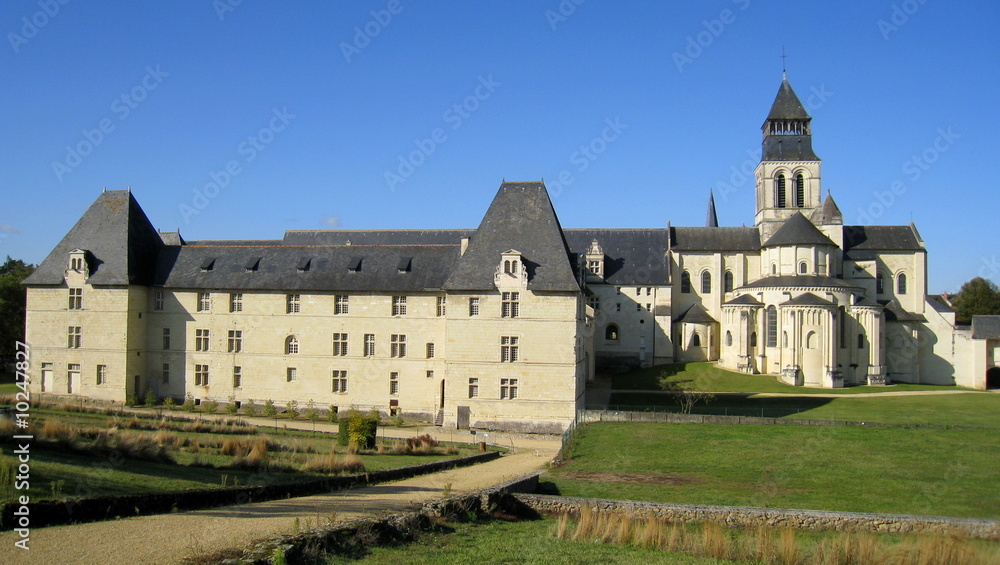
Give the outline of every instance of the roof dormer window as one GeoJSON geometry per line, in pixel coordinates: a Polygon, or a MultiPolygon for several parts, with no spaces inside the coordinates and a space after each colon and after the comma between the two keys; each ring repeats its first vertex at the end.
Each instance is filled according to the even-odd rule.
{"type": "Polygon", "coordinates": [[[496,269],[494,280],[495,285],[499,289],[526,289],[527,281],[527,274],[524,267],[523,258],[519,251],[511,249],[502,253],[500,261],[496,269]]]}

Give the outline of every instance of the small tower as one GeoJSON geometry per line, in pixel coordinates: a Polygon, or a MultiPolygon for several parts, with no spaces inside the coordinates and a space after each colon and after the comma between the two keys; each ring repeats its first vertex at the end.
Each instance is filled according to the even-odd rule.
{"type": "Polygon", "coordinates": [[[783,77],[780,87],[767,117],[762,126],[762,158],[756,169],[756,208],[755,225],[760,227],[762,240],[767,239],[786,220],[799,211],[809,216],[821,205],[820,160],[813,151],[810,117],[794,92],[787,78],[783,77]]]}
{"type": "Polygon", "coordinates": [[[710,196],[708,204],[707,216],[706,223],[706,227],[715,228],[719,227],[719,226],[714,198],[714,193],[710,189],[710,196]]]}

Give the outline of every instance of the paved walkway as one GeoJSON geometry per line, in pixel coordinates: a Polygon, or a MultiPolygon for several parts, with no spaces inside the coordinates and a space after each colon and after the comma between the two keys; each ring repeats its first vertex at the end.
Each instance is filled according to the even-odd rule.
{"type": "MultiPolygon", "coordinates": [[[[436,439],[447,441],[464,437],[514,448],[511,453],[490,462],[413,478],[335,493],[194,511],[31,530],[29,552],[13,546],[18,537],[14,532],[0,532],[0,564],[76,565],[109,563],[138,565],[176,563],[182,559],[235,547],[244,549],[251,541],[293,532],[296,517],[302,529],[325,523],[332,517],[338,522],[378,513],[408,510],[441,496],[449,484],[453,494],[476,491],[542,468],[555,456],[560,446],[559,438],[531,438],[490,435],[488,439],[463,432],[450,433],[442,428],[386,428],[386,437],[405,437],[430,431],[436,439]]],[[[290,422],[288,427],[312,428],[311,422],[290,422]]],[[[333,428],[329,424],[317,423],[317,430],[333,428]]],[[[260,425],[263,418],[253,422],[260,425]]]]}

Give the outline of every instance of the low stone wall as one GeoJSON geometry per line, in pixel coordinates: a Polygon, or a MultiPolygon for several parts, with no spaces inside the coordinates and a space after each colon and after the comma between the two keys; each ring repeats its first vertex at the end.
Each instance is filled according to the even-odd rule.
{"type": "Polygon", "coordinates": [[[735,424],[768,425],[872,427],[903,427],[916,428],[927,427],[931,428],[952,427],[948,426],[917,424],[891,424],[874,422],[788,418],[688,414],[665,412],[623,411],[598,410],[582,410],[577,423],[608,422],[644,422],[667,423],[700,424],[735,424]]]}
{"type": "Polygon", "coordinates": [[[566,513],[577,517],[583,507],[588,507],[594,512],[627,513],[633,515],[650,515],[672,522],[684,523],[713,522],[740,529],[753,529],[761,527],[780,528],[789,527],[804,530],[831,530],[849,532],[949,535],[1000,541],[1000,521],[979,519],[889,514],[879,514],[721,506],[686,505],[646,502],[565,497],[530,494],[513,494],[518,501],[542,515],[558,515],[566,513]]]}
{"type": "MultiPolygon", "coordinates": [[[[470,456],[354,475],[329,476],[301,482],[207,489],[140,495],[107,496],[61,501],[43,501],[30,503],[28,507],[33,527],[99,521],[139,515],[159,514],[180,510],[191,510],[311,495],[407,478],[453,468],[471,465],[496,459],[500,456],[499,452],[492,451],[470,456]]],[[[0,531],[12,529],[16,523],[14,514],[20,506],[11,502],[3,507],[0,517],[0,531]]]]}

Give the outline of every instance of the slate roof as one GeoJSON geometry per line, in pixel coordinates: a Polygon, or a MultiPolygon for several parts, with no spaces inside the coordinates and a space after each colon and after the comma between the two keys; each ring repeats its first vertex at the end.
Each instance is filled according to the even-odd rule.
{"type": "Polygon", "coordinates": [[[855,250],[894,251],[907,251],[924,250],[923,245],[914,229],[910,226],[844,226],[844,249],[846,253],[855,250]]]}
{"type": "Polygon", "coordinates": [[[778,276],[768,276],[748,284],[740,288],[740,290],[749,289],[782,288],[806,287],[823,288],[840,288],[849,289],[862,288],[853,285],[841,279],[837,278],[819,275],[782,275],[778,276]]]}
{"type": "Polygon", "coordinates": [[[521,252],[528,274],[527,289],[535,291],[579,291],[580,287],[576,280],[569,250],[560,225],[544,184],[540,182],[503,182],[470,242],[467,252],[462,256],[444,284],[444,288],[450,290],[491,290],[495,288],[493,278],[502,252],[515,248],[521,252]]]}
{"type": "Polygon", "coordinates": [[[762,126],[765,133],[762,150],[762,159],[766,161],[818,161],[819,159],[813,151],[811,135],[783,135],[767,134],[768,123],[773,120],[803,120],[807,122],[811,119],[787,80],[784,76],[767,118],[762,126]]]}
{"type": "Polygon", "coordinates": [[[913,321],[926,322],[927,320],[923,315],[909,312],[903,309],[901,305],[896,300],[891,300],[887,301],[878,301],[885,307],[886,321],[890,322],[895,321],[905,322],[906,321],[913,321]]]}
{"type": "Polygon", "coordinates": [[[671,248],[677,251],[760,251],[760,239],[758,230],[754,227],[719,227],[715,228],[703,227],[670,227],[671,248]]]}
{"type": "Polygon", "coordinates": [[[992,315],[979,315],[972,318],[973,339],[1000,339],[1000,316],[992,315]]]}
{"type": "Polygon", "coordinates": [[[943,313],[954,313],[954,309],[949,304],[941,295],[927,295],[927,302],[935,311],[943,313]]]}
{"type": "Polygon", "coordinates": [[[796,212],[776,230],[762,247],[768,247],[794,245],[826,245],[835,246],[834,242],[825,235],[800,212],[796,212]]]}
{"type": "Polygon", "coordinates": [[[708,206],[706,222],[706,227],[713,228],[719,227],[715,202],[714,199],[714,193],[710,190],[710,196],[708,206]]]}
{"type": "Polygon", "coordinates": [[[763,303],[751,295],[749,294],[743,294],[739,296],[727,301],[722,304],[725,305],[742,305],[763,306],[763,303]]]}
{"type": "Polygon", "coordinates": [[[593,240],[597,240],[605,252],[604,275],[604,282],[611,285],[652,285],[661,286],[669,284],[666,255],[668,230],[664,228],[658,229],[564,229],[564,235],[571,251],[575,257],[585,253],[593,240]]]}
{"type": "Polygon", "coordinates": [[[779,305],[782,306],[828,306],[826,307],[834,306],[834,303],[828,300],[819,297],[812,293],[806,292],[787,301],[779,305]]]}
{"type": "Polygon", "coordinates": [[[75,249],[88,250],[89,284],[100,285],[149,284],[156,256],[163,244],[161,238],[128,190],[104,191],[29,277],[23,283],[27,285],[63,285],[69,258],[68,253],[75,249]]]}
{"type": "Polygon", "coordinates": [[[816,210],[810,220],[816,225],[820,225],[843,224],[843,215],[829,191],[821,207],[816,210]]]}
{"type": "Polygon", "coordinates": [[[766,120],[781,119],[809,119],[811,118],[795,93],[786,77],[783,78],[766,120]]]}
{"type": "Polygon", "coordinates": [[[285,232],[284,239],[280,242],[285,245],[345,245],[349,242],[356,245],[399,245],[422,244],[459,244],[462,237],[471,237],[476,230],[470,229],[448,229],[446,230],[290,230],[285,232]]]}
{"type": "Polygon", "coordinates": [[[675,321],[685,323],[695,323],[704,324],[717,322],[700,303],[695,303],[684,311],[675,321]]]}

